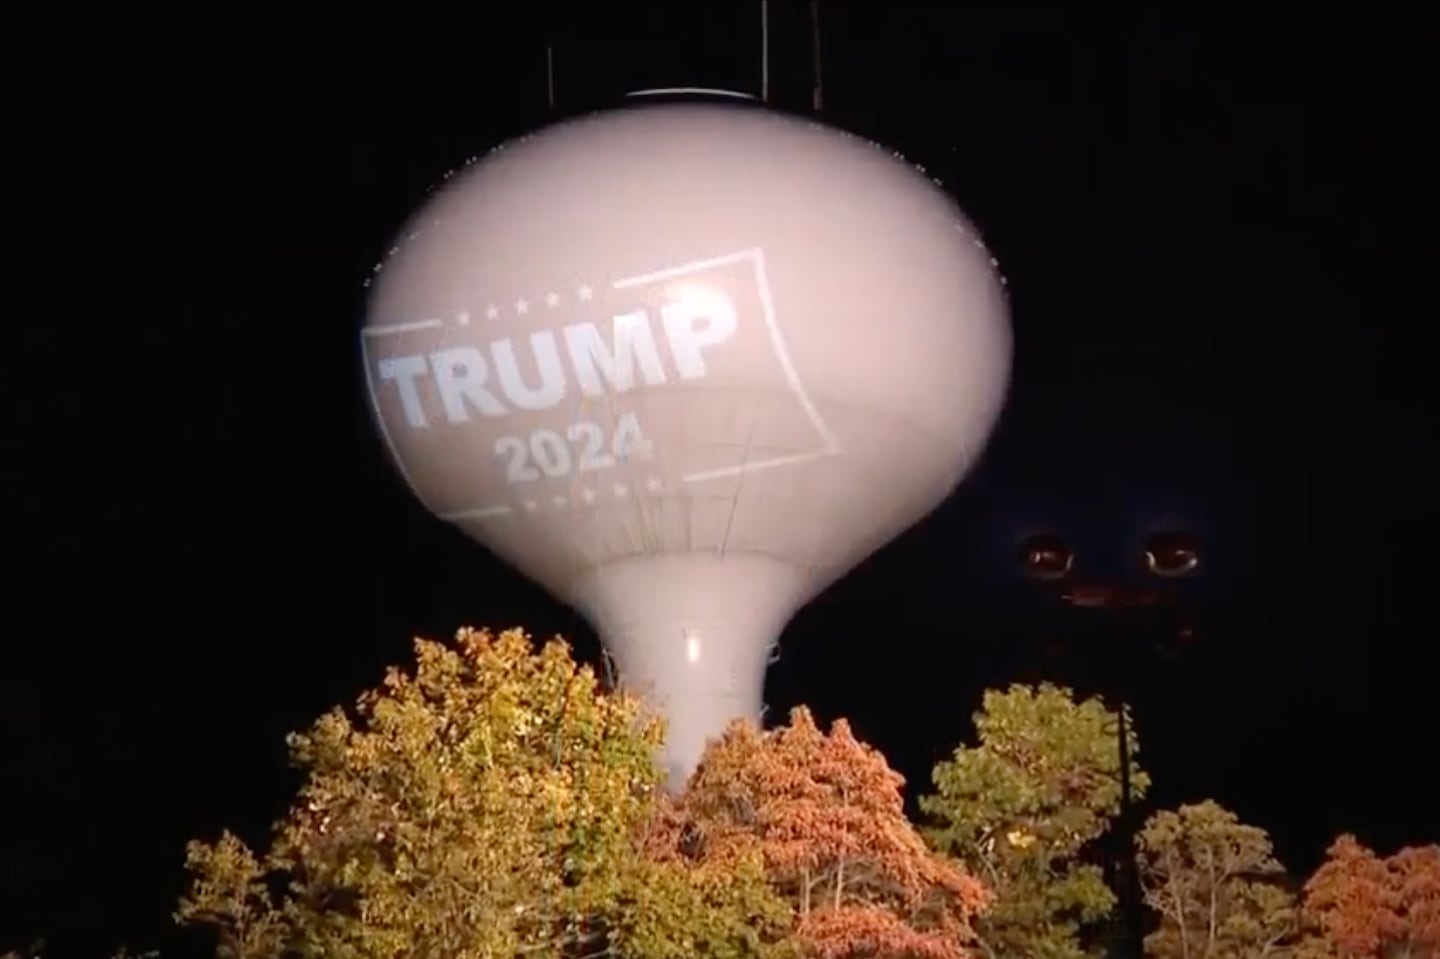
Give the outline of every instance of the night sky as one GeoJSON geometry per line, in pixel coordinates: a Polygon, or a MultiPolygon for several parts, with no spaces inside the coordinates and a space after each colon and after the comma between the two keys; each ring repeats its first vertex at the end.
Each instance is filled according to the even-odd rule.
{"type": "MultiPolygon", "coordinates": [[[[1159,804],[1215,798],[1273,834],[1282,860],[1304,873],[1342,829],[1380,847],[1440,839],[1435,791],[1434,519],[1429,404],[1434,297],[1422,284],[1432,243],[1434,166],[1422,158],[1436,95],[1420,6],[822,4],[826,119],[895,147],[939,177],[985,233],[1009,280],[1018,340],[1012,400],[984,461],[954,498],[794,618],[766,687],[772,719],[803,701],[826,720],[844,715],[920,788],[931,764],[967,735],[983,688],[1048,675],[1117,696],[1124,675],[1159,804]],[[1205,544],[1204,576],[1184,590],[1199,636],[1182,660],[1134,660],[1116,634],[1067,616],[1015,571],[1015,544],[1030,531],[1058,530],[1076,546],[1079,574],[1098,581],[1134,578],[1137,544],[1153,528],[1191,528],[1205,544]],[[1068,643],[1070,667],[1042,659],[1045,639],[1068,643]]],[[[1,12],[9,227],[3,387],[4,656],[0,663],[0,949],[45,934],[61,958],[165,942],[186,840],[231,827],[258,843],[295,788],[282,737],[409,660],[411,636],[447,637],[462,623],[566,633],[592,662],[599,647],[578,618],[419,507],[386,463],[364,401],[356,345],[365,277],[407,215],[449,168],[547,120],[545,42],[554,44],[558,116],[615,103],[628,89],[683,84],[757,91],[760,69],[756,4],[11,6],[1,12]]],[[[808,4],[772,3],[773,105],[808,109],[808,4]]]]}

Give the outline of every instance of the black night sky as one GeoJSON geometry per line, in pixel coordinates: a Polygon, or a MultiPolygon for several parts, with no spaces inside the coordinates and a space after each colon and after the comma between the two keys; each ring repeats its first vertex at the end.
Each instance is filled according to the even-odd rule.
{"type": "MultiPolygon", "coordinates": [[[[1162,805],[1213,797],[1272,832],[1284,862],[1304,873],[1342,829],[1381,849],[1440,838],[1435,791],[1434,518],[1427,404],[1434,298],[1422,286],[1435,167],[1421,160],[1436,91],[1420,5],[822,4],[826,119],[896,147],[940,178],[984,231],[1009,280],[1017,333],[1014,393],[983,464],[945,506],[796,616],[766,686],[771,718],[804,701],[826,719],[844,715],[920,788],[931,764],[967,735],[983,688],[1049,674],[1103,692],[1129,674],[1143,753],[1162,805]],[[1066,617],[1015,570],[1015,544],[1034,530],[1065,534],[1087,579],[1133,577],[1145,533],[1174,526],[1195,530],[1205,546],[1204,576],[1186,589],[1198,636],[1182,659],[1130,661],[1117,634],[1066,617]],[[1069,668],[1041,656],[1046,638],[1069,646],[1069,668]]],[[[165,943],[186,841],[230,827],[258,842],[293,790],[282,737],[409,660],[411,635],[447,636],[464,623],[567,633],[592,661],[599,647],[576,617],[422,510],[392,473],[372,433],[355,350],[364,278],[408,212],[450,167],[548,119],[545,45],[554,44],[558,114],[588,111],[648,85],[759,86],[758,5],[750,3],[595,4],[376,4],[10,5],[1,12],[9,200],[3,403],[4,619],[0,665],[0,949],[44,935],[62,958],[165,943]]],[[[809,4],[772,3],[773,104],[801,112],[809,107],[809,4]]]]}

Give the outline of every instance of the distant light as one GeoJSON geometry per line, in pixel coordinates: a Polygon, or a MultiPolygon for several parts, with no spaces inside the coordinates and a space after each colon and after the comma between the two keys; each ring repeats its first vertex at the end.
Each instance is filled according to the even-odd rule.
{"type": "Polygon", "coordinates": [[[700,657],[700,637],[692,633],[687,633],[686,638],[686,654],[687,660],[691,663],[697,663],[700,657]]]}
{"type": "Polygon", "coordinates": [[[1186,576],[1196,571],[1200,564],[1200,550],[1198,542],[1189,534],[1178,532],[1153,533],[1147,540],[1145,551],[1146,567],[1151,574],[1166,578],[1176,578],[1186,576]]]}
{"type": "Polygon", "coordinates": [[[1021,544],[1018,559],[1027,574],[1040,580],[1056,580],[1064,578],[1071,572],[1073,565],[1073,553],[1060,537],[1052,535],[1037,535],[1028,538],[1021,544]]]}

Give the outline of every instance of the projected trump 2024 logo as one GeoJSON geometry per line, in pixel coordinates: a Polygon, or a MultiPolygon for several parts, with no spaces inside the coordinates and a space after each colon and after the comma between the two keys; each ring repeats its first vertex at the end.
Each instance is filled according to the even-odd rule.
{"type": "Polygon", "coordinates": [[[759,470],[802,462],[836,451],[835,443],[800,382],[776,319],[761,249],[756,248],[636,276],[576,282],[549,289],[495,292],[494,298],[447,317],[403,318],[365,328],[362,338],[368,386],[385,441],[410,486],[433,511],[452,521],[594,508],[759,470]]]}

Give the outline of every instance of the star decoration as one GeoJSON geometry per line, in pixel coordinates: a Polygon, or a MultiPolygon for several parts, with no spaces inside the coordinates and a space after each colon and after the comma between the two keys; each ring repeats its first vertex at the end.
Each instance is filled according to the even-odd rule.
{"type": "Polygon", "coordinates": [[[538,508],[538,504],[533,500],[526,499],[523,504],[524,509],[528,512],[535,512],[538,508]]]}
{"type": "Polygon", "coordinates": [[[596,495],[594,491],[588,488],[583,488],[580,494],[581,498],[586,505],[593,504],[596,498],[596,495]]]}
{"type": "Polygon", "coordinates": [[[646,486],[648,491],[653,492],[658,492],[663,489],[663,485],[659,479],[655,477],[650,477],[647,481],[646,486]]]}
{"type": "Polygon", "coordinates": [[[495,305],[489,305],[486,310],[486,315],[487,319],[493,321],[499,319],[500,311],[495,305]]]}
{"type": "Polygon", "coordinates": [[[553,292],[551,292],[546,295],[545,300],[546,304],[552,309],[558,307],[560,300],[559,295],[553,292]]]}
{"type": "Polygon", "coordinates": [[[616,483],[614,487],[614,496],[622,498],[628,496],[629,490],[624,484],[620,484],[616,483]]]}
{"type": "Polygon", "coordinates": [[[463,311],[457,315],[457,320],[460,325],[468,325],[470,322],[470,313],[463,311]]]}
{"type": "Polygon", "coordinates": [[[525,299],[521,298],[515,302],[515,309],[517,313],[522,315],[528,313],[529,305],[525,299]]]}
{"type": "Polygon", "coordinates": [[[591,287],[587,285],[581,285],[577,291],[577,297],[582,301],[588,301],[592,299],[593,295],[593,291],[591,287]]]}

